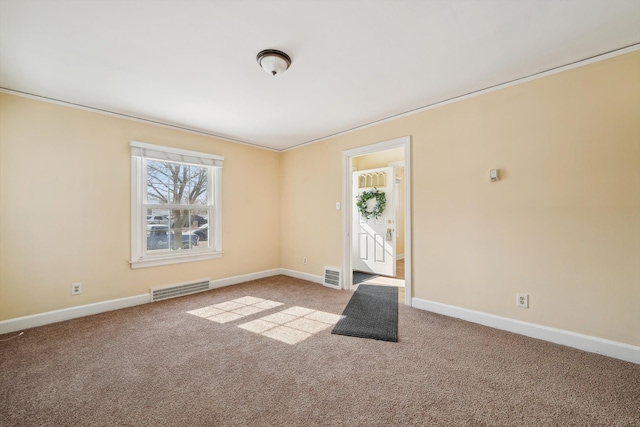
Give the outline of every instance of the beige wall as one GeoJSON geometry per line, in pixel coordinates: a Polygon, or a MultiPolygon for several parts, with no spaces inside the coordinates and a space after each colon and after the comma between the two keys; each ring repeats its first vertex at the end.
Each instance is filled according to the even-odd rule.
{"type": "Polygon", "coordinates": [[[640,346],[640,143],[640,52],[635,52],[409,116],[283,153],[282,160],[282,267],[322,275],[322,265],[341,265],[341,216],[332,205],[341,198],[340,167],[342,150],[411,135],[412,144],[413,268],[413,293],[415,297],[640,346]],[[516,292],[530,293],[530,309],[515,307],[516,292]],[[491,168],[501,168],[502,181],[490,184],[488,175],[491,168]],[[303,254],[311,260],[307,266],[302,265],[303,254]]]}
{"type": "Polygon", "coordinates": [[[343,150],[410,135],[412,143],[413,273],[415,297],[640,346],[640,54],[635,52],[391,121],[280,154],[152,125],[8,95],[0,95],[0,320],[146,293],[150,287],[208,277],[215,279],[281,267],[321,276],[324,265],[341,266],[342,211],[335,210],[335,202],[341,201],[341,163],[343,150]],[[224,155],[224,255],[222,259],[135,270],[129,268],[130,234],[130,139],[224,155]],[[531,309],[515,308],[515,292],[529,292],[531,309]],[[83,281],[83,295],[71,297],[70,283],[83,281]],[[489,169],[501,168],[501,182],[489,183],[489,169]]]}
{"type": "Polygon", "coordinates": [[[280,154],[185,132],[4,94],[0,96],[0,320],[102,301],[148,293],[150,287],[179,283],[207,277],[215,279],[271,269],[280,267],[280,223],[279,200],[280,154]],[[225,156],[223,174],[223,242],[224,256],[220,259],[133,270],[129,267],[130,251],[130,139],[225,156]],[[71,282],[83,282],[83,295],[70,296],[71,282]]]}

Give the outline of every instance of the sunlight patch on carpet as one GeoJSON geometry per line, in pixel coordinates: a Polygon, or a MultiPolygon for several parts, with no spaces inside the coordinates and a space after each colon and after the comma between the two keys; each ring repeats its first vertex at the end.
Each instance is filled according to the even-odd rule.
{"type": "MultiPolygon", "coordinates": [[[[294,306],[278,312],[266,315],[257,319],[238,325],[239,328],[292,345],[301,342],[319,332],[334,326],[343,316],[298,306],[294,306]]],[[[189,311],[186,313],[222,324],[232,322],[274,308],[284,305],[284,303],[248,296],[215,304],[205,307],[189,311]]]]}
{"type": "Polygon", "coordinates": [[[239,298],[186,312],[218,323],[226,323],[267,310],[283,305],[283,303],[249,296],[239,298]]]}
{"type": "Polygon", "coordinates": [[[291,345],[299,343],[319,332],[335,325],[342,316],[336,314],[324,312],[302,307],[295,306],[279,312],[239,325],[238,327],[291,345]]]}

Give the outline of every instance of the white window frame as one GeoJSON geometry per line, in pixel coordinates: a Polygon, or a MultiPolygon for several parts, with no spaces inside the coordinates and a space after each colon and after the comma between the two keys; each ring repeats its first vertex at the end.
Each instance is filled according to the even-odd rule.
{"type": "Polygon", "coordinates": [[[204,260],[222,257],[222,168],[224,157],[210,154],[145,143],[131,140],[131,257],[130,264],[132,269],[204,260]],[[208,184],[209,204],[213,205],[213,217],[209,219],[209,247],[201,250],[170,251],[159,254],[148,254],[146,248],[146,217],[147,213],[145,209],[146,199],[146,160],[166,161],[183,163],[210,168],[208,175],[208,184]]]}

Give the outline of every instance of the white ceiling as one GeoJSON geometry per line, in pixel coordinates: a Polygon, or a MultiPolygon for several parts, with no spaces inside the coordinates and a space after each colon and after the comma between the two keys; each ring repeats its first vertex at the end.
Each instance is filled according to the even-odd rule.
{"type": "Polygon", "coordinates": [[[479,90],[640,43],[640,1],[544,1],[364,1],[199,1],[115,0],[65,1],[0,0],[0,88],[164,123],[277,150],[286,149],[479,90]],[[293,59],[289,71],[272,78],[256,64],[256,53],[267,48],[283,50],[293,59]]]}

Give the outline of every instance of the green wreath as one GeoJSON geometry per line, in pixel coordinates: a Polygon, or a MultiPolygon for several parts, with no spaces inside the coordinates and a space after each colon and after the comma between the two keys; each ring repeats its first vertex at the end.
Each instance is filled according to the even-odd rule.
{"type": "Polygon", "coordinates": [[[374,190],[370,191],[364,191],[357,197],[357,201],[356,205],[359,211],[360,215],[367,219],[373,218],[378,219],[382,214],[386,206],[386,196],[384,192],[381,192],[374,187],[374,190]],[[376,203],[371,211],[367,210],[367,201],[376,198],[376,203]]]}

